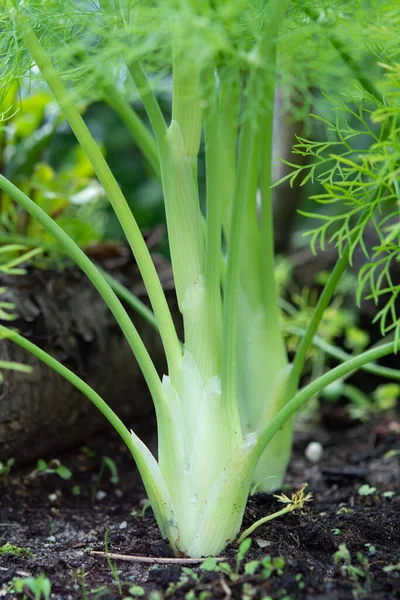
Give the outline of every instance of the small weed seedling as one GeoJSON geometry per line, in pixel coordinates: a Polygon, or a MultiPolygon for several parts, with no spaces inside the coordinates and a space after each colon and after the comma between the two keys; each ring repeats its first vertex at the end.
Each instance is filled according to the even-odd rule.
{"type": "Polygon", "coordinates": [[[50,580],[42,573],[38,577],[14,578],[11,583],[8,590],[11,594],[13,592],[19,594],[26,593],[26,589],[30,591],[29,598],[34,598],[34,600],[50,600],[51,588],[50,580]]]}
{"type": "MultiPolygon", "coordinates": [[[[234,570],[228,562],[217,562],[215,558],[209,557],[200,565],[201,570],[208,571],[219,572],[227,575],[231,582],[237,581],[240,577],[241,566],[251,546],[252,538],[247,538],[240,544],[237,556],[235,569],[234,570]]],[[[273,573],[277,573],[278,575],[282,575],[285,562],[282,557],[272,558],[268,555],[260,560],[254,560],[244,563],[243,574],[248,575],[253,575],[260,569],[263,579],[269,579],[273,573]]]]}
{"type": "Polygon", "coordinates": [[[119,478],[117,465],[113,459],[107,456],[102,456],[101,462],[98,474],[94,484],[93,485],[91,491],[91,498],[92,504],[95,504],[97,493],[99,489],[106,467],[109,471],[110,475],[109,479],[112,484],[115,485],[119,482],[119,478]]]}
{"type": "Polygon", "coordinates": [[[363,496],[368,496],[372,495],[376,493],[376,487],[370,486],[367,484],[363,484],[358,490],[358,495],[363,496]]]}
{"type": "Polygon", "coordinates": [[[117,587],[119,594],[123,593],[122,589],[122,585],[120,580],[118,571],[116,565],[112,561],[110,557],[109,558],[108,543],[109,530],[107,530],[104,537],[104,546],[106,555],[106,559],[110,569],[112,571],[113,577],[117,587]]]}
{"type": "Polygon", "coordinates": [[[7,542],[2,546],[0,546],[0,557],[5,555],[12,556],[20,558],[28,557],[29,556],[31,557],[35,555],[29,550],[25,548],[17,546],[7,542]]]}
{"type": "Polygon", "coordinates": [[[0,462],[0,482],[3,478],[5,481],[8,477],[10,473],[11,469],[15,462],[14,458],[10,458],[4,463],[0,462]]]}
{"type": "Polygon", "coordinates": [[[361,597],[370,590],[371,580],[369,570],[369,563],[367,558],[360,552],[357,553],[357,559],[360,565],[359,567],[352,564],[351,556],[346,544],[341,544],[338,551],[334,555],[334,563],[340,566],[341,573],[344,577],[348,577],[354,586],[353,593],[355,598],[361,597]]]}
{"type": "Polygon", "coordinates": [[[67,480],[72,477],[72,472],[66,467],[62,465],[59,460],[55,459],[51,460],[48,464],[44,459],[39,459],[37,462],[37,466],[35,470],[31,473],[30,477],[34,478],[37,476],[53,474],[57,474],[61,479],[67,480]]]}

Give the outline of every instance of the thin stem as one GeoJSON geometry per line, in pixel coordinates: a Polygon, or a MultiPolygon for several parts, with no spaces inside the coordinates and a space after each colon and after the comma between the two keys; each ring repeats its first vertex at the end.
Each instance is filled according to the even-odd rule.
{"type": "MultiPolygon", "coordinates": [[[[312,344],[333,358],[335,358],[340,361],[346,361],[353,357],[342,349],[331,344],[316,335],[312,338],[312,344]]],[[[378,376],[400,381],[400,370],[394,369],[370,363],[372,364],[366,364],[361,367],[361,370],[378,376]]],[[[296,327],[286,328],[285,330],[295,335],[304,336],[306,331],[296,327]]]]}
{"type": "Polygon", "coordinates": [[[121,303],[98,269],[72,239],[36,204],[20,190],[0,174],[0,189],[4,190],[50,233],[84,272],[102,296],[120,326],[122,331],[136,358],[148,385],[154,401],[157,405],[163,401],[161,382],[150,356],[137,331],[121,303]]]}
{"type": "Polygon", "coordinates": [[[19,33],[24,39],[31,54],[69,123],[78,141],[88,157],[103,187],[124,230],[135,257],[146,287],[159,327],[167,359],[169,371],[173,380],[177,377],[181,362],[181,352],[178,339],[165,296],[150,254],[136,221],[108,165],[79,112],[73,102],[67,89],[55,70],[23,13],[18,11],[19,33]]]}
{"type": "Polygon", "coordinates": [[[113,291],[132,308],[148,323],[156,330],[158,331],[158,324],[153,312],[152,312],[150,308],[114,277],[99,267],[97,267],[98,269],[113,291]]]}
{"type": "Polygon", "coordinates": [[[324,313],[334,293],[339,281],[348,265],[349,255],[349,245],[347,245],[342,254],[337,261],[335,266],[321,294],[314,310],[312,318],[300,343],[295,356],[293,364],[293,368],[290,376],[293,387],[291,389],[297,389],[305,362],[308,349],[312,342],[324,313]]]}
{"type": "Polygon", "coordinates": [[[124,96],[119,92],[115,85],[104,85],[104,96],[106,101],[114,110],[119,116],[131,134],[133,139],[151,166],[158,179],[161,179],[161,172],[158,152],[156,143],[153,137],[136,112],[131,106],[124,96]]]}
{"type": "Polygon", "coordinates": [[[48,250],[54,249],[54,243],[44,241],[39,239],[31,238],[27,236],[11,233],[5,234],[0,234],[0,244],[16,243],[22,244],[29,247],[42,248],[48,250]]]}
{"type": "Polygon", "coordinates": [[[268,515],[258,520],[246,529],[238,538],[236,543],[239,545],[257,529],[262,525],[274,519],[293,511],[293,505],[289,505],[270,515],[268,515]]]}
{"type": "Polygon", "coordinates": [[[294,414],[312,397],[333,382],[360,368],[367,363],[377,360],[398,350],[398,346],[394,343],[388,343],[369,350],[364,352],[358,356],[352,358],[323,375],[318,379],[312,382],[301,390],[286,404],[261,433],[257,442],[255,451],[261,455],[269,443],[275,435],[294,414]]]}
{"type": "Polygon", "coordinates": [[[156,139],[159,147],[162,148],[165,142],[165,138],[167,131],[167,126],[159,105],[148,80],[139,61],[136,60],[127,64],[128,71],[134,82],[140,96],[149,119],[156,139]]]}

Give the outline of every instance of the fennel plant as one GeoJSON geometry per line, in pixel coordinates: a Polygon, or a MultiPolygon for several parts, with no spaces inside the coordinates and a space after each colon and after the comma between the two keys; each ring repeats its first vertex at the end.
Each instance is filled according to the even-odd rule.
{"type": "MultiPolygon", "coordinates": [[[[272,216],[272,155],[274,100],[277,77],[285,70],[305,87],[327,72],[318,59],[320,52],[337,63],[336,77],[381,106],[380,92],[362,74],[357,62],[369,57],[363,39],[363,26],[371,21],[370,8],[383,3],[345,3],[344,13],[336,9],[336,2],[323,2],[324,10],[309,9],[306,1],[260,0],[98,0],[1,0],[0,5],[1,51],[4,88],[23,77],[42,79],[49,88],[91,164],[121,224],[138,265],[151,302],[151,313],[96,267],[66,233],[20,189],[0,174],[0,188],[21,206],[49,232],[92,281],[116,318],[143,372],[155,406],[158,432],[158,460],[89,386],[59,362],[11,329],[1,326],[0,333],[32,353],[75,385],[99,408],[125,441],[137,464],[161,532],[176,554],[183,553],[194,557],[218,554],[238,533],[251,485],[269,491],[280,488],[291,452],[293,414],[310,398],[330,383],[396,349],[392,341],[352,357],[299,391],[300,380],[306,354],[355,245],[361,243],[359,224],[351,222],[340,238],[340,255],[291,364],[287,354],[280,325],[275,279],[272,216]],[[181,346],[155,267],[134,217],[100,149],[81,115],[85,102],[89,97],[103,98],[116,110],[160,179],[164,196],[170,250],[177,298],[184,325],[184,340],[181,346]],[[169,371],[161,380],[145,347],[117,294],[132,302],[159,329],[169,371]],[[206,211],[201,211],[197,171],[202,135],[206,146],[206,211]],[[162,113],[154,89],[168,83],[172,74],[172,117],[169,124],[162,113]],[[129,103],[132,92],[140,95],[151,126],[150,132],[129,103]],[[345,34],[358,18],[361,26],[352,35],[350,49],[344,45],[345,34]],[[289,38],[296,48],[289,59],[284,53],[289,38]],[[290,64],[296,53],[302,69],[290,64]]],[[[368,192],[361,210],[363,219],[372,218],[367,199],[380,197],[380,185],[365,171],[361,183],[368,192]]],[[[394,20],[389,5],[385,3],[386,26],[394,20]]]]}

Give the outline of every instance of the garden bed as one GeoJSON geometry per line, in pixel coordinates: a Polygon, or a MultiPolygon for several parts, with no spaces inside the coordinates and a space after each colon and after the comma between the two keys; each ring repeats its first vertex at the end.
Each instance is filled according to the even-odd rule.
{"type": "MultiPolygon", "coordinates": [[[[337,406],[329,406],[321,425],[317,429],[297,433],[294,453],[287,481],[296,489],[306,480],[315,498],[300,512],[290,514],[264,525],[254,533],[252,545],[236,572],[237,548],[232,544],[224,554],[232,568],[231,575],[223,565],[216,571],[201,571],[197,565],[169,563],[165,564],[113,561],[113,569],[104,557],[91,555],[89,549],[103,551],[107,535],[109,552],[155,558],[172,558],[168,545],[162,541],[150,509],[145,508],[145,494],[132,460],[117,438],[96,437],[88,440],[85,448],[58,456],[59,461],[72,471],[72,476],[65,480],[54,474],[32,474],[32,469],[9,474],[1,483],[0,532],[2,542],[30,550],[19,557],[3,554],[0,558],[0,597],[14,598],[9,586],[13,579],[45,573],[51,583],[51,600],[144,598],[212,598],[332,599],[400,599],[400,455],[400,421],[394,414],[363,424],[337,418],[337,406]],[[325,450],[322,460],[314,465],[304,457],[305,448],[311,440],[320,442],[325,450]],[[101,457],[115,460],[119,482],[115,481],[115,475],[101,457]],[[268,555],[272,558],[257,567],[245,567],[250,561],[261,560],[268,555]],[[339,548],[343,557],[348,560],[339,560],[339,548]],[[336,416],[332,427],[333,411],[336,416]]],[[[282,507],[273,496],[261,494],[249,500],[244,521],[245,526],[282,507]]],[[[29,591],[26,598],[35,598],[29,591]]]]}

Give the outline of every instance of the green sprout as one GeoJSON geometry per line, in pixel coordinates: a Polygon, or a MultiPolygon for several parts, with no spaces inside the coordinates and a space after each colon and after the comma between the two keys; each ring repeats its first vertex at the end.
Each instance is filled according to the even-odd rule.
{"type": "Polygon", "coordinates": [[[49,579],[42,573],[37,577],[13,578],[10,591],[14,591],[17,593],[23,593],[28,589],[32,595],[29,596],[37,600],[49,600],[51,592],[51,584],[49,579]]]}
{"type": "Polygon", "coordinates": [[[0,556],[6,555],[21,558],[34,556],[32,552],[25,548],[17,546],[7,542],[2,546],[0,546],[0,556]]]}

